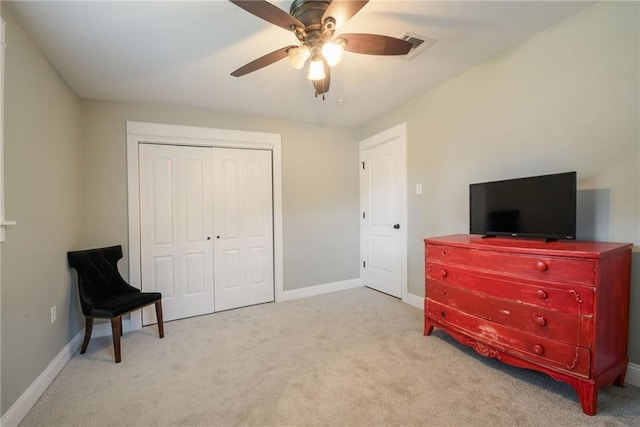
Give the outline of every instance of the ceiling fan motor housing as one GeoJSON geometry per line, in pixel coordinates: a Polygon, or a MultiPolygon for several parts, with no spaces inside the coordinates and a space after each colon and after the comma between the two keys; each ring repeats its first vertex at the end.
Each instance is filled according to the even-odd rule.
{"type": "Polygon", "coordinates": [[[319,30],[323,27],[322,18],[326,10],[329,6],[331,2],[330,0],[294,0],[291,5],[290,10],[290,14],[304,24],[307,31],[312,30],[319,30]]]}

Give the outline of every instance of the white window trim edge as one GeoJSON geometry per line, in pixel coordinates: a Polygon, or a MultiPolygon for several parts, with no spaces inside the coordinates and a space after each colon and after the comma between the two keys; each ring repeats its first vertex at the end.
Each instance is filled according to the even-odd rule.
{"type": "MultiPolygon", "coordinates": [[[[273,202],[274,280],[275,301],[282,301],[284,293],[283,270],[283,233],[282,188],[281,134],[175,125],[127,121],[126,125],[127,141],[127,166],[129,245],[128,251],[129,269],[129,281],[132,286],[141,289],[140,231],[138,149],[140,143],[148,142],[180,145],[259,149],[272,150],[273,172],[273,202]]],[[[130,330],[140,329],[142,325],[141,312],[138,310],[130,314],[130,330]]]]}
{"type": "Polygon", "coordinates": [[[4,74],[5,62],[6,34],[5,30],[6,24],[4,20],[0,19],[0,104],[0,242],[4,242],[6,239],[6,226],[17,225],[16,221],[11,221],[5,220],[4,179],[4,92],[4,74]]]}

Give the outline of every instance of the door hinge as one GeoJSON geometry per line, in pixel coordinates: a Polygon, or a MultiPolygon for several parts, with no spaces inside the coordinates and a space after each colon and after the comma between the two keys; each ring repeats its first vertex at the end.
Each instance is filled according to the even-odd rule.
{"type": "Polygon", "coordinates": [[[365,162],[361,162],[362,166],[362,169],[365,170],[365,162]]]}
{"type": "Polygon", "coordinates": [[[367,267],[366,266],[366,261],[363,261],[363,268],[367,267]]]}

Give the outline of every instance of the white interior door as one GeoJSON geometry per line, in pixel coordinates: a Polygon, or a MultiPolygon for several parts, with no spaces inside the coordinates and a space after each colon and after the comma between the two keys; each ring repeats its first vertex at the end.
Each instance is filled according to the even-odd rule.
{"type": "Polygon", "coordinates": [[[214,211],[215,245],[214,261],[215,269],[215,311],[223,310],[272,301],[274,300],[273,255],[272,164],[270,150],[253,150],[214,148],[214,211]]]}
{"type": "MultiPolygon", "coordinates": [[[[178,319],[213,312],[214,307],[212,217],[212,148],[203,147],[139,144],[139,155],[141,242],[141,278],[142,290],[162,292],[164,320],[178,319]]],[[[155,314],[152,308],[143,310],[143,324],[156,323],[155,314]]]]}
{"type": "Polygon", "coordinates": [[[403,296],[406,264],[405,234],[406,224],[405,198],[406,194],[405,134],[390,133],[386,132],[361,143],[361,201],[363,221],[361,241],[363,260],[361,267],[361,278],[364,285],[399,298],[403,296]]]}

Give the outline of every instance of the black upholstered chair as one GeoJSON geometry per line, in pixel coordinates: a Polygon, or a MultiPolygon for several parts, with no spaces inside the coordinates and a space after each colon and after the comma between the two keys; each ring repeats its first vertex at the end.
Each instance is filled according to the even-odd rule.
{"type": "Polygon", "coordinates": [[[164,337],[163,321],[161,299],[161,293],[151,292],[141,292],[127,283],[118,272],[117,261],[122,258],[122,249],[119,245],[103,248],[68,252],[68,260],[71,267],[77,272],[80,302],[82,310],[86,320],[85,335],[81,350],[81,355],[85,353],[90,339],[95,318],[111,319],[111,322],[116,364],[121,361],[120,339],[122,334],[122,316],[130,312],[154,303],[156,312],[160,339],[164,337]]]}

